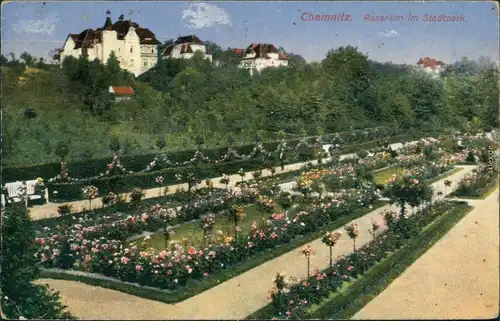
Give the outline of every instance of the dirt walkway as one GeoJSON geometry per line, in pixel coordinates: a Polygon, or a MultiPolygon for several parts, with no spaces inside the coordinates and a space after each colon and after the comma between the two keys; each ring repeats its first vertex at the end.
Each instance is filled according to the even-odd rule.
{"type": "Polygon", "coordinates": [[[353,319],[486,319],[498,317],[499,309],[499,194],[498,189],[485,200],[475,200],[468,203],[475,208],[437,243],[411,266],[384,291],[355,315],[353,319]]]}
{"type": "MultiPolygon", "coordinates": [[[[196,296],[174,305],[145,299],[115,291],[71,281],[44,279],[38,281],[49,284],[53,288],[60,291],[63,303],[68,306],[72,314],[84,319],[242,319],[269,303],[266,298],[272,286],[272,279],[276,272],[280,272],[300,278],[306,276],[306,261],[294,250],[274,259],[204,292],[196,296]]],[[[371,212],[356,220],[359,224],[361,233],[357,240],[358,248],[370,240],[371,236],[368,232],[372,220],[382,221],[381,212],[392,207],[388,205],[371,212]]],[[[329,258],[329,249],[318,239],[310,243],[312,247],[316,249],[316,255],[311,260],[311,267],[324,268],[328,266],[329,258]]],[[[344,236],[335,247],[335,255],[344,255],[352,252],[353,246],[351,240],[344,236]]],[[[448,177],[453,183],[460,181],[463,176],[472,170],[475,166],[468,166],[462,170],[448,177]]],[[[444,179],[432,184],[437,191],[444,189],[444,179]]]]}

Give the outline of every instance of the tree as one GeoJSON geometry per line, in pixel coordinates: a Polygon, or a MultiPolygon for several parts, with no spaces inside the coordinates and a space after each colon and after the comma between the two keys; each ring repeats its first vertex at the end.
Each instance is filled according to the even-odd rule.
{"type": "Polygon", "coordinates": [[[28,319],[76,319],[65,311],[66,307],[61,304],[58,292],[54,292],[46,285],[40,285],[31,283],[40,277],[40,271],[38,267],[38,260],[35,256],[36,248],[34,243],[35,233],[27,208],[21,205],[16,205],[8,207],[3,214],[2,227],[3,236],[2,245],[2,269],[0,286],[2,311],[9,318],[17,319],[21,317],[28,319]]]}
{"type": "Polygon", "coordinates": [[[20,56],[20,59],[28,66],[32,66],[34,64],[35,60],[35,59],[32,55],[27,52],[23,52],[20,56]]]}
{"type": "Polygon", "coordinates": [[[1,53],[0,59],[0,63],[1,65],[5,65],[8,61],[8,58],[6,57],[2,54],[1,53]]]}
{"type": "Polygon", "coordinates": [[[111,51],[106,63],[106,66],[108,70],[112,75],[116,75],[120,73],[121,69],[120,67],[120,63],[114,51],[111,51]]]}
{"type": "Polygon", "coordinates": [[[164,136],[160,136],[160,138],[159,136],[156,142],[156,147],[160,150],[158,151],[162,151],[165,148],[167,144],[166,145],[166,140],[164,136]]]}
{"type": "Polygon", "coordinates": [[[109,146],[110,150],[116,153],[120,150],[121,146],[120,142],[118,138],[119,137],[113,136],[110,141],[110,145],[109,146]]]}

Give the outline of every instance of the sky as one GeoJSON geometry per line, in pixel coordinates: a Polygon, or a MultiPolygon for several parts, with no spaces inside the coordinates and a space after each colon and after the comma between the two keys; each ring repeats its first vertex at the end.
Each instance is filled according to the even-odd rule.
{"type": "Polygon", "coordinates": [[[185,35],[196,34],[200,39],[213,41],[222,47],[241,48],[255,42],[269,43],[283,47],[286,51],[301,55],[308,61],[321,61],[330,49],[351,45],[356,47],[375,61],[415,64],[419,58],[428,56],[451,64],[465,56],[472,60],[485,55],[497,62],[499,58],[498,36],[499,28],[498,8],[494,2],[394,2],[286,2],[282,1],[246,2],[201,1],[187,2],[112,1],[28,2],[2,2],[1,34],[2,38],[1,49],[4,56],[13,51],[17,57],[25,50],[36,56],[47,58],[51,49],[62,47],[68,33],[79,33],[85,29],[102,27],[106,17],[105,11],[110,10],[113,23],[120,14],[144,27],[152,30],[160,41],[185,35]],[[310,15],[334,15],[343,13],[345,21],[307,21],[310,15]],[[463,16],[457,21],[424,21],[426,15],[463,16]],[[403,16],[398,21],[365,21],[366,15],[375,16],[403,16]],[[410,19],[409,15],[416,16],[419,20],[410,19]]]}

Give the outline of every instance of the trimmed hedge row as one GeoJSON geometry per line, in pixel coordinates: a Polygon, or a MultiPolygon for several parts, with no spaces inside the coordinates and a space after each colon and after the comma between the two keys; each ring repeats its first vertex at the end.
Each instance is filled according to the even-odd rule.
{"type": "MultiPolygon", "coordinates": [[[[3,168],[3,181],[8,182],[22,180],[28,180],[40,177],[46,179],[57,176],[60,170],[60,162],[23,166],[8,166],[3,168]]],[[[336,135],[340,135],[344,143],[350,143],[357,142],[368,139],[374,139],[402,133],[402,131],[393,126],[387,126],[349,132],[345,132],[323,135],[324,141],[331,141],[336,135]]],[[[108,158],[93,159],[82,161],[77,161],[68,163],[69,174],[73,178],[84,178],[97,176],[106,169],[107,164],[111,162],[112,156],[108,158]]],[[[153,160],[156,155],[155,153],[126,156],[119,157],[121,162],[127,170],[137,172],[142,170],[153,160]]],[[[196,150],[180,150],[182,151],[167,152],[168,157],[175,162],[184,162],[190,160],[193,156],[196,150]]],[[[215,148],[205,149],[202,150],[205,156],[211,159],[218,159],[227,152],[228,146],[215,148]]],[[[254,147],[254,144],[244,144],[246,145],[232,146],[239,154],[250,154],[254,147]]],[[[277,147],[280,141],[263,142],[264,149],[274,151],[277,147]]],[[[297,145],[302,139],[292,139],[286,141],[291,145],[297,145]]],[[[314,140],[314,138],[309,138],[309,141],[314,140]]]]}
{"type": "MultiPolygon", "coordinates": [[[[128,192],[133,188],[137,187],[145,189],[159,187],[155,180],[156,176],[163,176],[165,185],[170,185],[180,183],[185,183],[186,181],[178,181],[175,176],[177,174],[184,176],[189,173],[194,173],[196,177],[202,180],[221,176],[224,174],[236,174],[241,168],[245,171],[249,171],[261,169],[268,165],[268,161],[263,159],[254,159],[252,160],[239,160],[217,164],[211,163],[201,166],[196,166],[192,165],[179,167],[173,167],[151,172],[134,173],[124,176],[105,177],[68,183],[55,183],[47,184],[49,195],[49,199],[54,202],[61,201],[72,201],[82,199],[82,188],[87,185],[91,185],[96,186],[99,190],[101,195],[111,191],[118,193],[128,192]]],[[[364,150],[378,147],[380,140],[375,140],[367,142],[344,146],[335,155],[354,153],[360,150],[364,150]]],[[[432,133],[422,133],[420,134],[409,134],[387,137],[386,140],[390,143],[409,141],[425,136],[434,134],[432,133]]],[[[297,154],[286,159],[285,164],[295,163],[299,161],[304,161],[313,159],[312,152],[310,156],[297,154]]]]}

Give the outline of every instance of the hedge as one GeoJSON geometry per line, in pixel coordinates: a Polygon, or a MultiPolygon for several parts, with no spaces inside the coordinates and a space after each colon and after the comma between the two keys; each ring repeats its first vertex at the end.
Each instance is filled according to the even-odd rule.
{"type": "MultiPolygon", "coordinates": [[[[178,167],[173,167],[151,172],[132,173],[125,176],[104,177],[67,183],[54,183],[46,184],[49,192],[49,199],[54,202],[63,201],[72,201],[82,199],[81,191],[84,186],[89,185],[96,186],[99,190],[101,195],[111,191],[118,193],[128,192],[135,187],[144,188],[142,189],[159,187],[155,180],[156,176],[163,176],[165,185],[170,185],[178,183],[185,183],[186,181],[178,181],[175,176],[177,174],[185,175],[189,173],[194,173],[200,180],[222,176],[222,174],[231,174],[235,173],[240,169],[247,171],[257,170],[262,168],[267,165],[267,161],[262,159],[251,159],[249,160],[239,160],[217,164],[209,163],[202,166],[191,165],[178,167]]],[[[380,139],[370,141],[358,144],[347,145],[341,148],[335,155],[346,154],[377,147],[380,143],[380,139]]],[[[409,134],[387,137],[386,140],[390,143],[413,140],[433,133],[427,133],[425,134],[409,134]]],[[[313,158],[312,153],[309,157],[297,153],[291,157],[286,158],[285,164],[288,164],[313,158]]]]}
{"type": "MultiPolygon", "coordinates": [[[[3,168],[2,176],[4,182],[9,182],[23,180],[29,180],[39,177],[46,179],[54,177],[60,173],[60,162],[51,163],[23,166],[8,166],[3,168]]],[[[112,156],[108,158],[102,158],[71,162],[67,164],[70,176],[73,178],[84,178],[97,176],[106,169],[107,164],[111,162],[112,156]]],[[[326,141],[332,140],[336,135],[341,135],[345,143],[350,143],[367,139],[373,139],[392,135],[402,133],[402,131],[390,126],[355,131],[330,134],[324,135],[323,138],[326,141]],[[357,135],[356,132],[368,132],[367,138],[362,135],[357,135]]],[[[137,172],[143,170],[154,158],[158,154],[154,153],[140,155],[124,156],[119,157],[121,162],[127,170],[137,172]]],[[[193,156],[196,150],[180,150],[166,153],[171,160],[175,162],[184,162],[190,160],[193,156]]],[[[201,150],[207,158],[214,159],[218,159],[227,152],[228,146],[215,148],[201,150]]],[[[232,146],[239,154],[249,154],[254,147],[254,144],[244,144],[246,145],[232,146]]],[[[264,142],[263,145],[266,150],[275,150],[280,141],[273,141],[269,142],[264,142]]],[[[292,139],[286,141],[291,145],[297,145],[302,139],[292,139]]]]}

